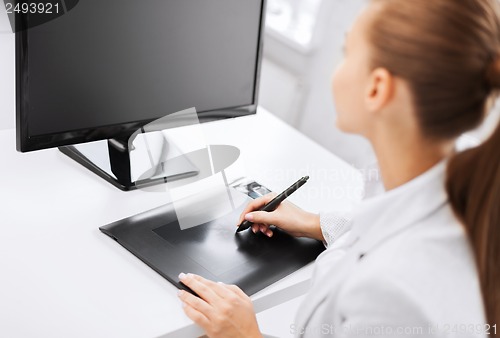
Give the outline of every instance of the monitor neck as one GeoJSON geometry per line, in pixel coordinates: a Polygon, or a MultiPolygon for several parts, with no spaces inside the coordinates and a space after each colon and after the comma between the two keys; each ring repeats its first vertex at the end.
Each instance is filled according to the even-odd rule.
{"type": "Polygon", "coordinates": [[[107,142],[111,169],[113,173],[121,184],[128,187],[132,186],[133,184],[131,177],[130,153],[131,149],[129,147],[128,137],[118,138],[108,139],[107,142]]]}

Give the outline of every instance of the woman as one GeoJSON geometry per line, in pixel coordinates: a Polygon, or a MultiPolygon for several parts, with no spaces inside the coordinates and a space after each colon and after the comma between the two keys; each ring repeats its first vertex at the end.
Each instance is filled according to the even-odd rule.
{"type": "MultiPolygon", "coordinates": [[[[351,221],[332,228],[333,218],[327,214],[314,215],[285,202],[272,213],[255,211],[273,197],[267,196],[256,200],[247,207],[241,218],[254,222],[253,230],[272,236],[270,223],[296,236],[306,236],[327,242],[328,249],[317,258],[312,287],[290,329],[298,336],[437,336],[477,337],[495,333],[500,320],[500,126],[483,145],[454,155],[454,141],[461,134],[480,125],[492,95],[500,86],[500,24],[498,3],[494,0],[372,0],[359,16],[347,38],[345,57],[335,74],[332,87],[338,114],[337,125],[344,131],[363,135],[370,141],[376,153],[385,189],[385,194],[362,201],[351,221]]],[[[215,283],[194,275],[180,275],[181,280],[200,295],[202,299],[180,291],[185,313],[212,337],[261,337],[249,298],[238,287],[215,283]]]]}

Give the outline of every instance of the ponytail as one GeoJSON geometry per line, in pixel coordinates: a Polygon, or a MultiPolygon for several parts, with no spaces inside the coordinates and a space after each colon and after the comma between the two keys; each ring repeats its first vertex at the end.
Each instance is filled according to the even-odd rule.
{"type": "Polygon", "coordinates": [[[454,156],[450,162],[448,168],[446,187],[451,205],[457,217],[462,221],[468,234],[475,255],[487,319],[490,325],[500,324],[500,123],[491,137],[480,146],[465,151],[454,156]]]}

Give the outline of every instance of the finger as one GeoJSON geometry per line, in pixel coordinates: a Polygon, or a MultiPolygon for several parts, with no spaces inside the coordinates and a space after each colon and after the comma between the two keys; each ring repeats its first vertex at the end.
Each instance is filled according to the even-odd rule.
{"type": "Polygon", "coordinates": [[[188,274],[187,277],[192,279],[198,284],[203,286],[209,290],[211,290],[218,298],[213,298],[210,303],[210,304],[214,304],[216,305],[220,303],[220,299],[217,299],[219,298],[223,299],[227,296],[228,293],[226,289],[222,287],[221,286],[220,284],[210,280],[206,279],[201,276],[194,274],[188,274]]]}
{"type": "Polygon", "coordinates": [[[227,288],[233,292],[237,295],[242,298],[249,298],[238,286],[234,285],[225,285],[226,287],[227,288]]]}
{"type": "Polygon", "coordinates": [[[273,231],[269,229],[269,225],[265,224],[257,223],[253,223],[251,229],[254,234],[261,232],[267,236],[270,237],[272,236],[273,231]]]}
{"type": "Polygon", "coordinates": [[[251,228],[253,233],[256,233],[261,231],[261,227],[268,227],[268,225],[259,223],[253,223],[251,228]]]}
{"type": "Polygon", "coordinates": [[[238,225],[245,220],[245,215],[250,212],[257,210],[258,210],[273,199],[277,194],[273,192],[270,193],[265,195],[254,200],[249,203],[241,214],[238,221],[238,225]]]}
{"type": "Polygon", "coordinates": [[[180,300],[185,304],[202,314],[207,318],[210,318],[210,313],[214,312],[213,311],[213,307],[207,303],[207,302],[185,291],[181,290],[180,290],[178,294],[180,300]]]}
{"type": "Polygon", "coordinates": [[[200,282],[196,275],[192,274],[187,274],[181,273],[179,276],[179,280],[188,287],[199,295],[205,301],[210,304],[216,302],[219,297],[210,286],[205,283],[200,282]]]}
{"type": "Polygon", "coordinates": [[[255,211],[249,213],[245,215],[245,219],[251,222],[256,223],[264,224],[270,226],[268,225],[279,223],[279,217],[278,217],[276,212],[275,211],[271,212],[261,211],[255,211]]]}
{"type": "Polygon", "coordinates": [[[258,224],[254,224],[253,223],[252,228],[253,233],[257,233],[259,231],[260,227],[260,225],[258,224]]]}
{"type": "Polygon", "coordinates": [[[261,225],[260,227],[260,231],[265,235],[268,237],[272,237],[273,233],[273,232],[269,227],[268,225],[261,225]]]}
{"type": "Polygon", "coordinates": [[[256,223],[258,226],[258,231],[265,233],[269,227],[269,225],[260,223],[256,223]]]}
{"type": "Polygon", "coordinates": [[[186,315],[194,322],[199,326],[206,331],[210,324],[210,322],[206,316],[189,305],[184,303],[183,305],[183,309],[186,315]]]}
{"type": "Polygon", "coordinates": [[[255,210],[258,210],[267,203],[266,198],[267,195],[256,199],[252,201],[248,204],[240,215],[238,222],[240,224],[245,220],[244,216],[248,213],[255,210]]]}

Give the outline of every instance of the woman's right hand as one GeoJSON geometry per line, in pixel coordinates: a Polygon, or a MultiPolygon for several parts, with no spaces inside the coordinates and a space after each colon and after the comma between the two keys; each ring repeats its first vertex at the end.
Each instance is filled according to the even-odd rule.
{"type": "Polygon", "coordinates": [[[270,226],[273,225],[285,231],[295,237],[307,237],[319,240],[324,241],[320,226],[319,215],[307,212],[296,206],[292,203],[284,200],[273,212],[258,211],[262,207],[276,196],[276,193],[271,193],[256,199],[249,203],[239,218],[237,226],[246,220],[254,223],[251,228],[254,233],[260,231],[269,237],[273,236],[273,232],[270,226]]]}

